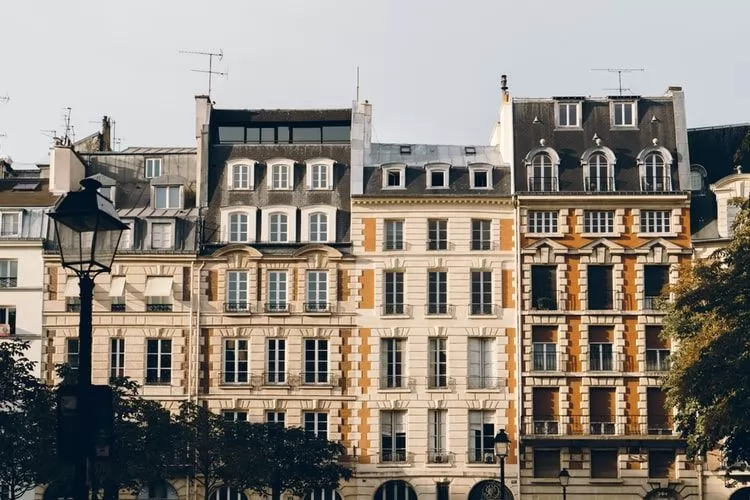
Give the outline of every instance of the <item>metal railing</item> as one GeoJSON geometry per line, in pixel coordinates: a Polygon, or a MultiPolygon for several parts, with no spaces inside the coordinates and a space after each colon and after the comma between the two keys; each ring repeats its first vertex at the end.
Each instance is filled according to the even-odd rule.
{"type": "Polygon", "coordinates": [[[475,251],[490,251],[495,250],[495,242],[490,239],[486,240],[484,239],[476,239],[472,238],[470,245],[470,250],[475,251]]]}
{"type": "Polygon", "coordinates": [[[561,371],[558,361],[557,351],[540,351],[536,352],[532,351],[532,371],[561,371]]]}
{"type": "Polygon", "coordinates": [[[658,311],[662,309],[667,300],[662,295],[652,296],[644,295],[643,304],[643,310],[658,311]]]}
{"type": "Polygon", "coordinates": [[[451,245],[446,239],[428,239],[426,242],[426,250],[431,251],[448,250],[451,245]]]}
{"type": "Polygon", "coordinates": [[[647,176],[645,177],[641,177],[641,191],[652,192],[672,192],[671,178],[669,176],[661,177],[647,176]]]}
{"type": "Polygon", "coordinates": [[[146,305],[146,312],[172,312],[173,308],[172,304],[150,303],[146,305]]]}
{"type": "Polygon", "coordinates": [[[263,385],[285,385],[292,385],[289,374],[285,371],[268,371],[263,373],[263,385]]]}
{"type": "Polygon", "coordinates": [[[447,389],[455,387],[455,379],[444,374],[438,374],[436,375],[431,375],[427,377],[427,389],[447,389]]]}
{"type": "Polygon", "coordinates": [[[455,308],[452,304],[438,303],[430,303],[425,306],[425,316],[429,316],[440,315],[444,316],[446,315],[451,316],[455,313],[455,308]]]}
{"type": "Polygon", "coordinates": [[[558,181],[557,177],[553,176],[549,176],[547,177],[531,177],[527,178],[528,187],[528,191],[537,192],[558,192],[558,181]]]}
{"type": "Polygon", "coordinates": [[[646,371],[651,372],[665,372],[670,370],[670,362],[669,357],[670,353],[670,349],[646,349],[646,371]]]}
{"type": "Polygon", "coordinates": [[[634,417],[621,419],[611,415],[569,415],[524,416],[521,431],[525,436],[608,436],[613,435],[632,436],[659,435],[670,436],[674,435],[673,418],[669,415],[654,415],[634,417]]]}
{"type": "Polygon", "coordinates": [[[589,358],[588,371],[618,371],[615,361],[613,353],[596,354],[589,352],[589,358]]]}
{"type": "Polygon", "coordinates": [[[304,313],[326,313],[331,312],[332,307],[330,302],[325,301],[309,301],[304,303],[304,313]]]}
{"type": "Polygon", "coordinates": [[[608,192],[615,191],[615,179],[612,177],[589,177],[584,179],[584,190],[592,192],[608,192]]]}
{"type": "Polygon", "coordinates": [[[268,302],[264,304],[264,309],[266,313],[290,313],[290,302],[268,302]]]}
{"type": "Polygon", "coordinates": [[[15,276],[11,276],[9,277],[0,277],[0,288],[13,288],[17,287],[17,277],[15,276]]]}
{"type": "Polygon", "coordinates": [[[126,304],[124,303],[112,303],[110,307],[112,313],[113,312],[126,312],[126,304]]]}
{"type": "Polygon", "coordinates": [[[622,310],[624,305],[624,293],[620,290],[592,290],[586,295],[587,301],[586,310],[596,311],[597,310],[622,310]]]}
{"type": "Polygon", "coordinates": [[[406,249],[406,246],[402,238],[398,240],[391,241],[387,240],[383,242],[382,251],[401,251],[406,249]]]}
{"type": "Polygon", "coordinates": [[[385,316],[394,315],[408,315],[410,311],[410,307],[408,304],[400,303],[387,303],[381,306],[381,315],[385,316]]]}
{"type": "Polygon", "coordinates": [[[505,388],[506,379],[501,377],[483,376],[470,376],[467,377],[467,389],[486,389],[488,390],[505,388]]]}
{"type": "Polygon", "coordinates": [[[532,293],[531,304],[532,310],[541,311],[547,311],[566,310],[567,305],[562,291],[553,291],[551,295],[541,294],[537,295],[532,293]]]}
{"type": "Polygon", "coordinates": [[[300,373],[300,381],[301,385],[310,386],[336,386],[340,385],[341,379],[339,373],[335,372],[311,371],[304,371],[300,373]]]}
{"type": "Polygon", "coordinates": [[[382,450],[380,453],[380,463],[408,463],[410,460],[410,454],[405,450],[399,449],[394,450],[382,450]]]}
{"type": "Polygon", "coordinates": [[[467,463],[476,464],[495,464],[496,458],[493,448],[478,448],[476,449],[472,449],[467,452],[467,463]]]}
{"type": "Polygon", "coordinates": [[[496,304],[488,303],[472,303],[468,305],[469,311],[469,316],[494,316],[499,315],[499,308],[496,304]]]}
{"type": "Polygon", "coordinates": [[[251,302],[247,301],[238,301],[233,302],[224,302],[224,311],[228,313],[251,313],[252,309],[251,302]]]}
{"type": "Polygon", "coordinates": [[[379,381],[379,386],[381,390],[396,389],[412,389],[417,384],[414,378],[403,376],[405,375],[381,375],[379,381]]]}
{"type": "Polygon", "coordinates": [[[449,464],[453,462],[453,455],[449,452],[442,450],[428,450],[427,455],[427,463],[436,464],[449,464]]]}

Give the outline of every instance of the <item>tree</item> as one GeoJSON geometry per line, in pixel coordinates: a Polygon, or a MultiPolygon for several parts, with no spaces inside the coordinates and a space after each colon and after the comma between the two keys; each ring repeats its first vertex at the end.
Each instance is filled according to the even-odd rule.
{"type": "Polygon", "coordinates": [[[664,335],[679,341],[679,351],[671,355],[671,367],[665,381],[669,404],[676,408],[678,427],[687,438],[689,456],[701,455],[711,449],[720,449],[729,464],[750,460],[750,210],[745,206],[735,220],[733,237],[727,246],[705,262],[695,262],[692,268],[684,272],[678,284],[674,287],[675,301],[669,307],[664,322],[664,335]]]}
{"type": "Polygon", "coordinates": [[[37,485],[47,482],[54,473],[56,465],[56,458],[48,452],[54,444],[54,415],[50,410],[53,406],[54,397],[48,387],[33,375],[35,363],[26,358],[25,353],[29,347],[29,342],[14,340],[10,340],[0,343],[0,485],[9,492],[9,499],[14,500],[37,485]]]}

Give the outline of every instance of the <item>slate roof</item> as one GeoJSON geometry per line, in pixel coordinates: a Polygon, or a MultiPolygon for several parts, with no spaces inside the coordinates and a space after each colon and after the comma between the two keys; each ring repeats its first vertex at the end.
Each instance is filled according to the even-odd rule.
{"type": "Polygon", "coordinates": [[[141,147],[133,146],[118,152],[97,152],[98,155],[104,155],[108,154],[117,155],[129,154],[138,155],[157,155],[180,154],[194,154],[197,152],[197,148],[193,147],[141,147]]]}
{"type": "Polygon", "coordinates": [[[29,207],[49,207],[54,206],[60,196],[49,193],[49,180],[36,178],[21,178],[0,179],[0,207],[16,207],[20,208],[29,207]],[[35,190],[13,191],[14,186],[24,184],[38,184],[35,190]]]}

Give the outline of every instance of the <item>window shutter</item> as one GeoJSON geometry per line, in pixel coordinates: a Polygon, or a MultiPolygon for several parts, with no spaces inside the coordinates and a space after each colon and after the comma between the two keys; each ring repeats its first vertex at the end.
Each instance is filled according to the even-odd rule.
{"type": "Polygon", "coordinates": [[[481,339],[472,338],[468,340],[468,373],[470,378],[479,378],[481,375],[481,339]]]}

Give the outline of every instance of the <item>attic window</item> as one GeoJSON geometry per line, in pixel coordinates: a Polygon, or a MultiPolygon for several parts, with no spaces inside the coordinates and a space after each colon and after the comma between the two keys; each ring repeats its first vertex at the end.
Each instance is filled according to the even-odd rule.
{"type": "Polygon", "coordinates": [[[22,184],[17,184],[11,189],[14,191],[36,191],[41,183],[20,183],[22,184]]]}
{"type": "Polygon", "coordinates": [[[397,189],[405,187],[405,166],[403,165],[397,166],[385,167],[382,171],[382,189],[397,189]]]}
{"type": "Polygon", "coordinates": [[[397,170],[392,170],[387,172],[387,187],[400,187],[401,183],[401,172],[397,170]]]}
{"type": "Polygon", "coordinates": [[[492,186],[491,170],[486,167],[470,167],[470,180],[472,189],[490,189],[492,186]]]}
{"type": "Polygon", "coordinates": [[[476,148],[472,146],[469,146],[465,147],[465,155],[476,155],[476,148]]]}
{"type": "Polygon", "coordinates": [[[447,166],[427,166],[427,189],[436,189],[447,188],[449,183],[449,170],[447,166]]]}
{"type": "Polygon", "coordinates": [[[411,145],[401,145],[400,148],[400,154],[405,155],[410,155],[412,151],[411,150],[411,145]]]}

